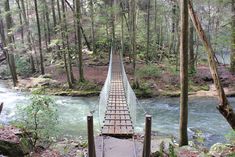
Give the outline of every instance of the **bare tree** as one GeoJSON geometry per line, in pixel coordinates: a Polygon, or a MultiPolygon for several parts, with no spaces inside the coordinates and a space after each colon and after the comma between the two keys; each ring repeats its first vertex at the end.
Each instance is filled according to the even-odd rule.
{"type": "Polygon", "coordinates": [[[181,146],[188,145],[188,136],[187,132],[188,118],[188,0],[180,0],[180,18],[181,16],[180,24],[181,28],[180,41],[180,82],[181,86],[180,105],[180,140],[179,145],[181,146]]]}

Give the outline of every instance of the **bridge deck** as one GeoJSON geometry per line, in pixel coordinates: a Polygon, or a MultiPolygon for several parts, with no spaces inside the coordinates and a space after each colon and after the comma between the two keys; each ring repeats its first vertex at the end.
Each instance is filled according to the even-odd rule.
{"type": "Polygon", "coordinates": [[[122,77],[121,65],[120,58],[118,55],[113,55],[112,64],[112,74],[111,85],[109,93],[109,96],[106,109],[105,116],[104,124],[102,128],[101,133],[102,135],[106,135],[118,137],[130,137],[133,135],[134,131],[132,122],[129,110],[126,99],[123,82],[122,77]]]}

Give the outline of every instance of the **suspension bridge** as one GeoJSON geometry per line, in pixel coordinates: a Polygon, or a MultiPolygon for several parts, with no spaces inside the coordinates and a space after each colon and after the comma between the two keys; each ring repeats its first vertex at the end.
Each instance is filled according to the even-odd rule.
{"type": "MultiPolygon", "coordinates": [[[[102,135],[106,135],[120,137],[124,136],[126,137],[130,137],[134,134],[133,119],[131,119],[135,117],[134,112],[130,113],[130,107],[134,107],[136,97],[130,98],[129,99],[133,99],[134,101],[128,103],[129,92],[128,86],[129,84],[127,78],[124,76],[126,75],[122,64],[120,55],[116,54],[111,54],[110,59],[110,71],[111,75],[110,77],[108,73],[107,81],[109,86],[110,86],[108,90],[107,91],[107,102],[106,99],[104,104],[103,101],[102,94],[100,98],[102,102],[99,107],[103,107],[103,105],[106,105],[105,109],[106,109],[104,116],[104,124],[102,128],[101,133],[102,135]]],[[[133,108],[132,111],[134,110],[133,108]]]]}
{"type": "MultiPolygon", "coordinates": [[[[89,157],[96,157],[97,151],[100,156],[103,157],[107,156],[107,151],[105,152],[105,137],[109,136],[113,137],[122,138],[132,138],[132,147],[129,152],[121,154],[122,157],[136,157],[137,155],[135,141],[134,136],[134,127],[136,120],[136,108],[138,101],[134,92],[130,85],[124,68],[122,55],[120,53],[114,52],[111,50],[107,77],[101,92],[100,94],[99,107],[99,115],[101,127],[101,135],[102,139],[101,150],[98,151],[94,148],[96,147],[94,139],[93,130],[93,119],[92,115],[88,116],[88,153],[89,157]]],[[[145,130],[145,142],[143,152],[144,157],[149,157],[150,151],[151,121],[151,117],[147,115],[146,121],[148,124],[145,130]]],[[[124,148],[128,141],[124,141],[120,149],[124,148]]],[[[119,157],[122,150],[120,150],[118,155],[112,154],[112,157],[119,157]]],[[[113,149],[111,145],[109,145],[109,148],[113,149]]],[[[126,146],[129,147],[130,144],[126,146]]]]}

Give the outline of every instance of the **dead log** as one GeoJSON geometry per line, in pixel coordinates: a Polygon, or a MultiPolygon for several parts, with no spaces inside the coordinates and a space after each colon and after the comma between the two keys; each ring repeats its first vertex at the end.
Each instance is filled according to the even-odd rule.
{"type": "Polygon", "coordinates": [[[206,36],[198,17],[197,16],[193,8],[192,2],[189,0],[188,8],[190,17],[197,32],[199,37],[201,40],[203,44],[208,55],[208,60],[211,74],[214,81],[215,86],[217,91],[218,97],[220,103],[217,107],[217,108],[219,111],[224,117],[233,129],[235,130],[235,114],[231,105],[230,105],[226,96],[219,77],[217,66],[216,62],[214,58],[215,54],[206,36]]]}

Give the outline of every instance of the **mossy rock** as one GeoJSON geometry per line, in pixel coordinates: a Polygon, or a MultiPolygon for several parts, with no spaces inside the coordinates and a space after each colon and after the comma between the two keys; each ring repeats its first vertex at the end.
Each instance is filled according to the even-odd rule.
{"type": "Polygon", "coordinates": [[[135,89],[135,93],[138,98],[152,98],[153,94],[152,90],[150,89],[145,89],[139,88],[141,89],[135,89]]]}
{"type": "Polygon", "coordinates": [[[233,145],[227,144],[217,143],[215,144],[210,148],[209,155],[216,156],[231,156],[235,155],[235,146],[233,145]]]}
{"type": "Polygon", "coordinates": [[[6,155],[10,157],[22,157],[26,154],[24,152],[21,148],[19,143],[15,143],[7,141],[0,141],[0,154],[6,155]]]}
{"type": "Polygon", "coordinates": [[[7,126],[5,127],[0,129],[0,154],[2,154],[11,157],[22,157],[25,155],[30,153],[32,149],[32,146],[29,139],[22,137],[22,131],[21,133],[19,129],[9,126],[7,126]]]}
{"type": "Polygon", "coordinates": [[[70,96],[75,97],[82,96],[80,97],[85,96],[83,97],[88,96],[98,96],[100,92],[98,91],[76,91],[70,90],[72,91],[59,91],[54,93],[50,93],[50,94],[60,96],[70,96]]]}

